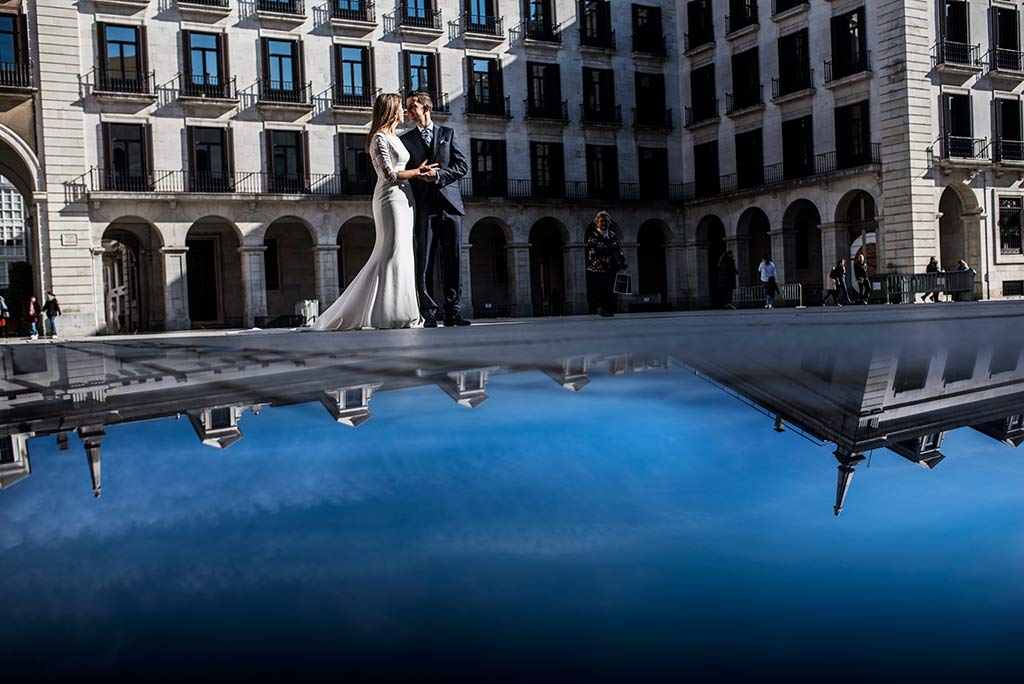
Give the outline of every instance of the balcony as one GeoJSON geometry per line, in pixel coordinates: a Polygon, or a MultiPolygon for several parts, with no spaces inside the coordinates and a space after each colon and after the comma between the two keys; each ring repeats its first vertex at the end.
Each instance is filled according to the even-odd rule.
{"type": "Polygon", "coordinates": [[[498,46],[506,39],[503,28],[503,18],[484,15],[477,15],[469,12],[465,12],[456,20],[449,22],[449,39],[453,41],[460,38],[468,44],[474,43],[489,46],[498,46]]]}
{"type": "Polygon", "coordinates": [[[975,138],[944,133],[928,148],[927,153],[931,164],[947,172],[953,168],[977,168],[990,165],[990,144],[986,138],[975,138]]]}
{"type": "Polygon", "coordinates": [[[1018,167],[1024,167],[1024,141],[998,138],[995,142],[995,161],[1005,166],[1018,167]]]}
{"type": "Polygon", "coordinates": [[[704,179],[699,185],[693,182],[685,183],[682,188],[682,200],[686,203],[720,199],[733,194],[760,192],[810,182],[815,182],[842,174],[858,173],[881,165],[881,144],[872,142],[861,154],[828,152],[815,155],[802,170],[785,169],[782,162],[767,165],[753,171],[747,170],[740,174],[727,174],[711,179],[704,179]]]}
{"type": "Polygon", "coordinates": [[[581,124],[585,126],[609,128],[619,128],[623,126],[621,105],[615,105],[597,108],[582,104],[580,105],[581,117],[581,124]]]}
{"type": "Polygon", "coordinates": [[[505,198],[521,201],[551,202],[562,203],[569,201],[573,202],[602,201],[612,198],[623,201],[682,200],[681,185],[680,192],[663,192],[664,189],[646,189],[638,183],[619,183],[611,187],[590,187],[586,181],[558,181],[542,184],[530,179],[479,179],[466,177],[459,180],[460,191],[466,200],[486,202],[495,198],[505,198]]]}
{"type": "Polygon", "coordinates": [[[647,57],[654,57],[660,59],[664,59],[667,55],[667,43],[664,34],[644,33],[633,34],[632,41],[632,51],[636,56],[647,57]]]}
{"type": "Polygon", "coordinates": [[[257,83],[257,106],[269,109],[312,110],[311,83],[302,84],[290,81],[280,81],[268,79],[259,79],[257,83]]]}
{"type": "Polygon", "coordinates": [[[948,73],[964,75],[969,75],[981,71],[980,48],[979,44],[974,45],[946,40],[941,40],[933,46],[932,54],[933,68],[940,73],[948,73]]]}
{"type": "Polygon", "coordinates": [[[987,67],[990,80],[998,80],[1017,83],[1024,79],[1024,55],[1021,51],[1001,48],[992,48],[980,61],[987,67]]]}
{"type": "Polygon", "coordinates": [[[553,49],[560,49],[562,42],[561,27],[547,22],[525,21],[510,31],[513,42],[521,44],[526,47],[553,49]]]}
{"type": "Polygon", "coordinates": [[[304,0],[255,0],[256,17],[265,23],[285,25],[293,27],[304,23],[306,16],[304,0]]]}
{"type": "Polygon", "coordinates": [[[375,98],[383,91],[379,88],[373,89],[360,88],[356,89],[349,85],[334,83],[330,89],[332,109],[337,113],[357,113],[364,114],[372,111],[375,98]]]}
{"type": "Polygon", "coordinates": [[[471,93],[467,100],[465,114],[467,118],[502,120],[508,120],[512,118],[510,102],[510,97],[507,96],[501,99],[493,98],[490,100],[477,101],[471,93]]]}
{"type": "Polygon", "coordinates": [[[411,6],[406,2],[401,2],[398,11],[385,15],[386,28],[405,37],[423,38],[431,40],[443,36],[443,26],[441,10],[421,10],[417,7],[411,6]]]}
{"type": "Polygon", "coordinates": [[[684,54],[689,57],[696,55],[706,50],[714,50],[715,44],[713,30],[708,30],[692,34],[688,33],[684,33],[684,54]]]}
{"type": "Polygon", "coordinates": [[[633,108],[632,112],[634,129],[639,130],[659,131],[668,132],[674,129],[673,118],[671,109],[633,108]]]}
{"type": "Polygon", "coordinates": [[[525,121],[530,122],[553,124],[561,126],[568,124],[569,120],[568,107],[568,103],[566,99],[558,103],[535,103],[528,99],[524,99],[525,121]]]}
{"type": "Polygon", "coordinates": [[[184,74],[179,74],[177,78],[178,82],[178,100],[181,105],[221,107],[230,108],[236,106],[239,101],[235,77],[225,80],[203,76],[194,75],[190,77],[184,74]]]}
{"type": "Polygon", "coordinates": [[[871,73],[871,51],[867,51],[853,59],[842,61],[835,60],[824,62],[824,80],[827,88],[833,88],[870,77],[871,73]]]}
{"type": "Polygon", "coordinates": [[[803,69],[784,72],[777,78],[772,78],[772,102],[779,103],[794,100],[813,95],[814,89],[814,69],[803,69]]]}
{"type": "Polygon", "coordinates": [[[753,88],[748,87],[742,91],[726,94],[726,115],[731,116],[738,115],[763,109],[764,105],[763,88],[763,84],[756,84],[753,88]]]}
{"type": "Polygon", "coordinates": [[[229,0],[176,0],[176,5],[180,14],[187,16],[194,16],[200,18],[221,18],[230,14],[232,8],[229,0]]]}
{"type": "Polygon", "coordinates": [[[98,66],[86,75],[80,78],[80,86],[84,94],[90,95],[99,102],[122,102],[144,104],[149,104],[156,101],[157,97],[155,90],[154,72],[145,73],[141,72],[128,72],[120,70],[111,70],[98,66]]]}
{"type": "Polygon", "coordinates": [[[610,29],[606,30],[591,31],[581,26],[579,40],[581,49],[588,49],[614,52],[616,48],[615,31],[610,29]]]}
{"type": "Polygon", "coordinates": [[[772,5],[772,13],[771,17],[773,21],[780,22],[795,16],[801,15],[809,10],[810,4],[808,0],[773,0],[772,5]]]}
{"type": "Polygon", "coordinates": [[[726,24],[726,39],[732,40],[751,33],[755,33],[759,30],[758,13],[758,9],[756,3],[750,5],[744,4],[733,9],[739,10],[725,16],[726,24]]]}
{"type": "Polygon", "coordinates": [[[150,4],[150,0],[93,0],[93,4],[101,8],[140,10],[145,8],[150,4]]]}
{"type": "Polygon", "coordinates": [[[692,129],[708,125],[717,124],[720,120],[717,98],[711,98],[704,101],[700,106],[685,107],[685,128],[692,129]]]}
{"type": "Polygon", "coordinates": [[[30,97],[36,90],[34,76],[34,64],[30,62],[0,62],[0,98],[24,99],[30,97]]]}
{"type": "Polygon", "coordinates": [[[354,31],[360,33],[365,33],[374,29],[377,25],[376,13],[374,0],[362,0],[358,2],[344,2],[340,0],[329,0],[328,4],[324,6],[332,29],[339,31],[354,31]]]}

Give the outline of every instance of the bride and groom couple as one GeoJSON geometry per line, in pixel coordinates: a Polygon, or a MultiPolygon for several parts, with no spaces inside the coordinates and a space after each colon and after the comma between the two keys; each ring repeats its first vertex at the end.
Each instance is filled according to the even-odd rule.
{"type": "Polygon", "coordinates": [[[457,181],[468,173],[468,165],[451,128],[435,124],[431,118],[432,101],[428,93],[414,92],[406,99],[404,113],[401,95],[394,93],[380,94],[374,102],[372,122],[365,144],[377,178],[372,203],[376,241],[367,263],[335,302],[312,325],[313,330],[349,330],[438,326],[438,304],[432,296],[434,260],[439,257],[443,288],[442,322],[446,326],[469,326],[470,322],[461,317],[460,234],[464,208],[457,181]],[[399,137],[395,130],[406,115],[415,126],[399,137]]]}

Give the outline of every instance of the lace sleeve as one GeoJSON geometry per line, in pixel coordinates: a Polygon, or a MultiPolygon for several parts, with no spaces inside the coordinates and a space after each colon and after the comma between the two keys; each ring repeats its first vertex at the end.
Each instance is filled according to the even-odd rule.
{"type": "Polygon", "coordinates": [[[383,180],[390,184],[398,183],[397,172],[393,167],[393,162],[389,143],[383,134],[378,133],[373,138],[369,150],[371,161],[379,179],[383,180]]]}

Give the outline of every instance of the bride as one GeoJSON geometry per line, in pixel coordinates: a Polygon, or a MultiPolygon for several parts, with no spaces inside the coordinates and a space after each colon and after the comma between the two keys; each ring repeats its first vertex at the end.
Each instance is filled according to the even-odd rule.
{"type": "Polygon", "coordinates": [[[428,178],[437,167],[426,162],[417,168],[405,170],[410,156],[402,141],[395,135],[395,129],[404,117],[401,96],[395,93],[380,94],[375,100],[371,127],[366,139],[367,150],[377,175],[372,204],[375,227],[375,243],[368,261],[342,294],[312,325],[312,330],[356,330],[366,328],[407,328],[421,325],[415,277],[414,240],[414,199],[408,180],[415,178],[428,178]]]}

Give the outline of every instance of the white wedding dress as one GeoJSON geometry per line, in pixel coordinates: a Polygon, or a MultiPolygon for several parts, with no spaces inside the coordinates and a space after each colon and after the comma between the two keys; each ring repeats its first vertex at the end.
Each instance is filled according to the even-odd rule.
{"type": "Polygon", "coordinates": [[[368,261],[337,300],[313,323],[312,329],[322,331],[418,327],[422,323],[415,280],[414,235],[414,198],[408,181],[398,181],[397,172],[405,169],[410,155],[401,140],[395,135],[379,133],[372,138],[369,154],[378,178],[372,199],[372,208],[375,225],[375,243],[368,261]]]}

